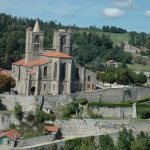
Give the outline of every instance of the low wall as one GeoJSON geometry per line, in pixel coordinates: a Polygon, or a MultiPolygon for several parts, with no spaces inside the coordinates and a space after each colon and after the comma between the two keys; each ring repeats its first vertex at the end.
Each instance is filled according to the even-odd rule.
{"type": "Polygon", "coordinates": [[[76,99],[82,98],[86,98],[90,101],[99,101],[101,98],[101,101],[105,101],[106,103],[106,101],[116,103],[114,102],[126,101],[131,100],[142,99],[146,97],[150,97],[150,88],[140,87],[136,87],[134,88],[130,88],[125,90],[124,88],[112,88],[102,89],[94,91],[88,92],[81,92],[72,94],[72,97],[76,99]]]}
{"type": "Polygon", "coordinates": [[[115,117],[122,118],[132,118],[132,114],[133,112],[132,107],[117,107],[113,108],[105,107],[98,107],[100,108],[96,107],[90,107],[90,108],[93,112],[94,113],[100,115],[102,115],[104,117],[113,117],[117,118],[115,117]]]}
{"type": "Polygon", "coordinates": [[[44,143],[49,142],[54,140],[54,137],[52,135],[48,135],[46,136],[42,136],[34,138],[32,138],[24,140],[20,140],[18,144],[19,147],[30,146],[36,145],[40,143],[44,143]]]}
{"type": "Polygon", "coordinates": [[[4,95],[0,95],[0,97],[2,101],[2,103],[6,106],[8,110],[14,110],[14,108],[17,102],[22,106],[23,111],[36,111],[37,107],[38,107],[37,98],[33,96],[29,96],[17,95],[6,95],[2,94],[4,95]]]}
{"type": "Polygon", "coordinates": [[[19,125],[20,124],[18,120],[16,119],[15,115],[11,112],[0,112],[0,132],[1,130],[5,130],[9,129],[9,125],[13,123],[16,125],[19,125]]]}
{"type": "Polygon", "coordinates": [[[146,97],[150,97],[150,88],[143,88],[137,87],[139,88],[133,88],[126,90],[125,90],[122,88],[111,88],[99,90],[88,92],[84,92],[74,93],[70,95],[53,95],[37,96],[33,96],[13,95],[0,95],[1,100],[2,98],[2,103],[6,106],[8,110],[14,110],[14,108],[16,104],[16,102],[18,102],[22,105],[23,111],[35,111],[40,107],[41,107],[43,104],[44,108],[49,108],[53,110],[58,106],[66,105],[68,103],[74,100],[74,99],[85,98],[89,100],[90,102],[94,101],[98,101],[97,102],[101,99],[101,101],[106,102],[119,103],[117,102],[123,101],[139,99],[142,99],[146,97]]]}

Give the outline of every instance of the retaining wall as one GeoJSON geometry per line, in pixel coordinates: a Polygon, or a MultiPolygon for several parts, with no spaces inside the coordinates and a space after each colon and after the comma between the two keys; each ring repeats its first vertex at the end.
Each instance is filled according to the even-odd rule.
{"type": "Polygon", "coordinates": [[[132,118],[132,115],[133,111],[132,107],[117,107],[113,108],[112,106],[112,108],[108,107],[98,107],[100,108],[96,107],[90,107],[90,108],[93,112],[93,113],[101,115],[104,117],[113,117],[117,118],[115,117],[122,118],[132,118]]]}

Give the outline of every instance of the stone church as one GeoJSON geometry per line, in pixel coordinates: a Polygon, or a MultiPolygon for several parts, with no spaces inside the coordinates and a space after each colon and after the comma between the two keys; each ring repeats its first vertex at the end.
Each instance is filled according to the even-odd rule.
{"type": "Polygon", "coordinates": [[[70,56],[70,52],[71,46],[70,42],[71,36],[71,30],[67,30],[61,29],[54,32],[52,49],[43,49],[44,32],[40,30],[39,23],[37,20],[33,29],[30,27],[26,29],[26,37],[25,54],[25,58],[16,62],[12,63],[12,75],[16,81],[16,85],[15,90],[17,90],[18,94],[25,95],[43,95],[50,94],[54,95],[63,94],[69,94],[81,91],[88,91],[95,90],[96,86],[96,75],[95,73],[76,64],[72,56],[70,56]]]}

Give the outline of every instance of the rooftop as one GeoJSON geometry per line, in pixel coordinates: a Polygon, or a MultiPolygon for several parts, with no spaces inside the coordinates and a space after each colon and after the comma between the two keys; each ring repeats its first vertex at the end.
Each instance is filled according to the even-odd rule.
{"type": "Polygon", "coordinates": [[[46,52],[40,55],[43,56],[50,57],[63,58],[70,58],[68,59],[72,58],[70,55],[60,52],[48,51],[50,52],[46,52]]]}
{"type": "Polygon", "coordinates": [[[0,138],[5,136],[13,140],[19,139],[22,135],[22,134],[17,131],[15,130],[17,129],[12,129],[14,130],[10,130],[5,132],[0,133],[0,138]]]}
{"type": "Polygon", "coordinates": [[[47,59],[39,59],[31,61],[32,62],[25,63],[25,59],[21,59],[23,60],[20,60],[12,64],[19,65],[27,67],[31,67],[35,65],[41,65],[45,64],[49,62],[47,59]]]}
{"type": "Polygon", "coordinates": [[[58,132],[60,128],[55,126],[45,126],[45,129],[49,132],[58,132]]]}

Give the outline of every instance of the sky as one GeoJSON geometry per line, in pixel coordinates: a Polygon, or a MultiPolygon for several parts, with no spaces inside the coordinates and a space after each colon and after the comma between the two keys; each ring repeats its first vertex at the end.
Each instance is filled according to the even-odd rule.
{"type": "Polygon", "coordinates": [[[80,27],[86,27],[94,25],[100,28],[104,25],[115,26],[124,28],[130,31],[145,32],[150,33],[150,0],[0,0],[0,13],[12,14],[12,16],[25,17],[33,18],[34,19],[39,18],[45,21],[51,21],[51,20],[59,22],[65,25],[73,25],[75,24],[80,27]]]}

